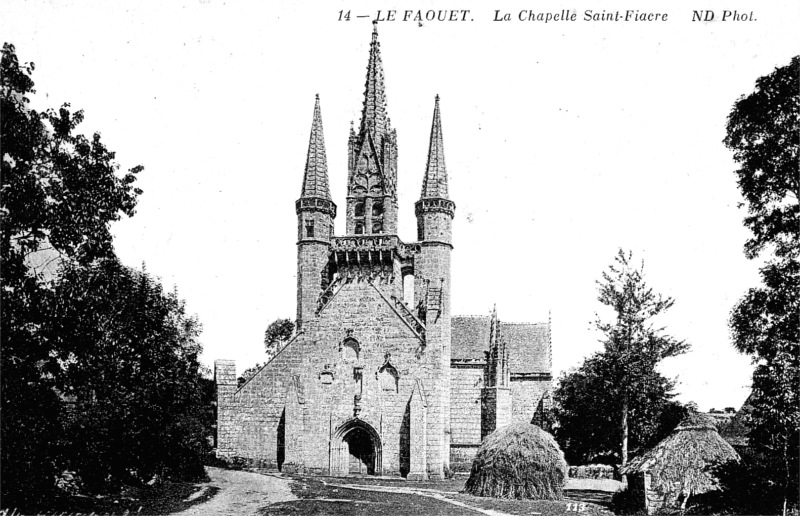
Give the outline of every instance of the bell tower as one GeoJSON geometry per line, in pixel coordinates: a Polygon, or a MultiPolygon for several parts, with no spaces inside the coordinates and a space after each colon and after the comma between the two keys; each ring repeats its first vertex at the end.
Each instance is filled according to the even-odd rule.
{"type": "Polygon", "coordinates": [[[373,22],[374,26],[368,64],[363,106],[358,132],[351,126],[348,144],[348,178],[346,235],[397,234],[397,147],[396,132],[392,127],[387,113],[384,75],[377,30],[377,22],[373,22]]]}

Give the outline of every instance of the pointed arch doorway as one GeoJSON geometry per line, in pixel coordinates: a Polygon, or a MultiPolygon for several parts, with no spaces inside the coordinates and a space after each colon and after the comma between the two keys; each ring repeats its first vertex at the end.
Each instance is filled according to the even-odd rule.
{"type": "Polygon", "coordinates": [[[333,434],[332,438],[330,459],[331,469],[331,474],[344,476],[349,475],[380,475],[382,470],[382,449],[380,437],[372,426],[360,419],[352,418],[340,425],[333,434]]]}

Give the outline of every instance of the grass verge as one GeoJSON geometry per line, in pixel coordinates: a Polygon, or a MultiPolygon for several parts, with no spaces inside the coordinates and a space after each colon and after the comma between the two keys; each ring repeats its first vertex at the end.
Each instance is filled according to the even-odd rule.
{"type": "MultiPolygon", "coordinates": [[[[99,498],[81,495],[69,496],[65,495],[57,499],[51,509],[40,513],[46,515],[122,515],[127,514],[154,515],[165,515],[175,513],[204,502],[211,498],[218,492],[218,488],[190,483],[176,482],[165,482],[157,486],[137,487],[130,487],[115,495],[104,496],[99,498]],[[189,500],[192,495],[196,496],[189,500]]],[[[0,512],[0,516],[15,516],[22,513],[17,512],[13,509],[8,509],[0,512]]]]}
{"type": "MultiPolygon", "coordinates": [[[[263,509],[261,514],[278,516],[307,514],[318,515],[356,515],[363,516],[421,514],[444,515],[481,514],[480,510],[473,510],[424,495],[392,492],[391,489],[431,490],[448,499],[476,509],[512,515],[524,515],[539,514],[545,516],[562,516],[574,513],[589,516],[608,516],[613,514],[597,502],[582,499],[580,490],[566,490],[566,499],[562,501],[509,500],[479,497],[461,493],[466,478],[457,478],[434,482],[409,482],[402,479],[359,477],[313,477],[293,476],[292,491],[299,500],[271,505],[263,509]],[[389,488],[381,492],[359,490],[346,488],[347,484],[372,489],[389,488]]],[[[606,497],[610,500],[610,494],[602,491],[590,491],[588,499],[595,500],[606,497]]]]}

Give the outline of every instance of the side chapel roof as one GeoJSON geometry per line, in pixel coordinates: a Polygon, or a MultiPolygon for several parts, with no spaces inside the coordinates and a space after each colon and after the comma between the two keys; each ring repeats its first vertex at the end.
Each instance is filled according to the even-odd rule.
{"type": "MultiPolygon", "coordinates": [[[[550,326],[549,322],[535,323],[510,323],[500,321],[501,333],[506,342],[509,353],[510,373],[552,373],[551,357],[550,326]]],[[[451,320],[451,336],[452,342],[451,359],[477,359],[481,360],[485,358],[484,352],[489,350],[491,316],[453,316],[451,320]]]]}

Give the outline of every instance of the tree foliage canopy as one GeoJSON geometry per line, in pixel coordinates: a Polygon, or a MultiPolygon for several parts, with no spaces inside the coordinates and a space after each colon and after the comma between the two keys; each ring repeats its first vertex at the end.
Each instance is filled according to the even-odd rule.
{"type": "Polygon", "coordinates": [[[34,69],[33,62],[20,67],[13,45],[5,43],[2,54],[2,131],[3,145],[2,168],[2,236],[5,258],[23,257],[47,243],[59,252],[84,263],[113,254],[109,224],[124,215],[133,216],[140,190],[134,187],[136,175],[143,168],[138,165],[122,176],[117,175],[118,167],[114,153],[108,150],[97,133],[90,139],[74,132],[83,119],[83,111],[71,112],[69,104],[64,104],[60,109],[39,113],[30,107],[29,95],[35,92],[31,74],[34,69]]]}
{"type": "Polygon", "coordinates": [[[202,377],[198,356],[201,350],[198,340],[200,327],[196,319],[186,315],[184,305],[175,292],[165,293],[159,282],[147,274],[124,266],[114,259],[107,259],[90,266],[69,266],[63,272],[54,292],[46,335],[62,368],[56,379],[58,389],[76,400],[75,416],[65,430],[69,442],[68,461],[90,488],[103,489],[109,477],[115,482],[139,482],[148,480],[154,475],[196,478],[203,476],[202,456],[210,447],[205,439],[202,377]]]}
{"type": "MultiPolygon", "coordinates": [[[[613,365],[607,354],[597,353],[588,358],[576,369],[561,374],[555,394],[557,426],[555,434],[570,464],[604,463],[619,464],[621,460],[620,441],[621,437],[620,416],[622,405],[620,397],[614,385],[613,365]]],[[[651,447],[668,435],[687,413],[687,408],[671,399],[672,382],[658,375],[654,381],[643,383],[639,394],[629,399],[629,446],[634,455],[651,447]]]]}
{"type": "Polygon", "coordinates": [[[748,257],[755,257],[766,245],[772,245],[776,256],[797,258],[800,233],[800,175],[798,171],[800,140],[800,56],[795,56],[789,65],[778,68],[772,73],[757,80],[755,91],[749,95],[741,97],[735,104],[728,118],[725,145],[733,151],[735,160],[741,167],[735,171],[740,190],[745,199],[748,213],[743,222],[754,234],[744,247],[748,257]]]}
{"type": "Polygon", "coordinates": [[[800,56],[795,56],[790,63],[757,80],[755,91],[736,102],[729,116],[725,143],[734,153],[734,158],[741,167],[735,172],[748,212],[743,222],[754,234],[745,244],[745,253],[750,259],[765,253],[770,258],[760,271],[763,285],[750,289],[732,310],[730,324],[734,345],[739,351],[750,355],[755,365],[752,382],[749,445],[768,462],[769,483],[780,488],[785,510],[788,503],[796,502],[800,464],[800,332],[798,317],[800,306],[800,176],[798,170],[800,141],[800,56]]]}
{"type": "Polygon", "coordinates": [[[122,216],[133,214],[139,192],[133,185],[140,166],[119,177],[113,155],[102,143],[98,133],[90,140],[73,132],[84,117],[81,112],[71,113],[67,104],[57,111],[38,112],[30,107],[30,95],[34,93],[33,63],[20,64],[13,45],[4,43],[0,63],[0,138],[2,142],[0,198],[0,257],[3,289],[0,337],[2,341],[2,454],[3,503],[32,508],[52,494],[53,479],[57,471],[56,450],[62,432],[61,403],[53,386],[60,366],[51,354],[52,346],[41,330],[48,321],[50,293],[47,282],[27,265],[32,254],[45,250],[80,263],[112,255],[110,224],[122,216]]]}
{"type": "Polygon", "coordinates": [[[561,376],[554,395],[558,425],[556,435],[570,463],[582,463],[591,460],[626,463],[628,446],[635,450],[652,445],[669,432],[684,414],[682,407],[671,400],[674,383],[660,374],[656,368],[663,359],[684,353],[688,348],[687,344],[664,334],[663,328],[654,327],[652,319],[671,307],[675,301],[657,294],[646,284],[642,265],[638,267],[632,263],[632,255],[620,250],[611,265],[598,282],[598,301],[614,310],[616,318],[610,323],[598,317],[595,323],[604,336],[604,350],[589,357],[579,368],[561,376]]]}
{"type": "Polygon", "coordinates": [[[294,333],[295,325],[291,319],[286,319],[278,318],[269,325],[265,332],[264,343],[266,353],[270,359],[279,352],[291,339],[294,333]]]}
{"type": "Polygon", "coordinates": [[[262,363],[256,363],[255,365],[245,369],[237,379],[237,387],[241,387],[254,376],[260,369],[266,365],[266,362],[262,363]]]}
{"type": "Polygon", "coordinates": [[[614,358],[615,376],[621,379],[619,387],[622,391],[635,394],[635,390],[640,387],[642,381],[648,381],[656,365],[664,359],[684,353],[688,350],[688,345],[663,333],[664,328],[653,327],[652,319],[672,307],[675,300],[655,293],[645,282],[643,263],[638,267],[631,263],[632,255],[620,249],[613,264],[602,275],[602,281],[598,281],[598,300],[615,311],[616,319],[612,322],[606,322],[598,317],[595,325],[605,336],[603,343],[606,352],[614,358]]]}
{"type": "Polygon", "coordinates": [[[152,277],[120,265],[114,257],[110,224],[124,216],[133,216],[139,191],[134,185],[139,166],[121,175],[113,153],[105,147],[98,133],[89,138],[75,133],[84,113],[71,111],[68,105],[41,113],[31,108],[29,96],[34,93],[33,63],[20,65],[13,45],[6,43],[2,49],[0,107],[2,182],[0,186],[0,264],[2,290],[0,400],[2,507],[14,507],[28,513],[50,508],[58,475],[65,470],[76,471],[87,487],[101,491],[121,482],[146,480],[148,475],[196,476],[206,442],[208,411],[198,397],[209,389],[197,363],[199,324],[184,313],[184,306],[175,293],[166,294],[152,277]],[[42,274],[32,265],[32,258],[43,253],[54,255],[62,269],[42,274]]]}

